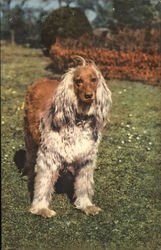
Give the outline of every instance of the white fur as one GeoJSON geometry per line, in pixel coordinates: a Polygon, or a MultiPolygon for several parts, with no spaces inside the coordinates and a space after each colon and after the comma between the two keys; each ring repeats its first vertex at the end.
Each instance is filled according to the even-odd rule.
{"type": "Polygon", "coordinates": [[[87,207],[92,205],[92,197],[94,193],[93,191],[93,187],[94,183],[93,176],[94,165],[92,163],[91,165],[89,164],[86,168],[82,168],[77,178],[76,177],[75,186],[75,193],[76,199],[74,205],[79,209],[85,210],[87,207]]]}

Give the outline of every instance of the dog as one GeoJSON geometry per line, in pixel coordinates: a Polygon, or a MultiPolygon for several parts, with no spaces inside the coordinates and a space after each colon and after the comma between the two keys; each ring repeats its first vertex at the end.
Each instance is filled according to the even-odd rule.
{"type": "Polygon", "coordinates": [[[60,83],[56,80],[42,79],[33,83],[29,88],[26,97],[24,117],[24,124],[26,151],[26,160],[25,171],[28,176],[28,185],[32,202],[30,210],[31,213],[45,217],[51,217],[57,215],[54,210],[49,209],[49,203],[51,200],[55,185],[62,171],[69,171],[74,178],[74,204],[76,208],[81,210],[88,215],[96,215],[102,210],[91,202],[94,194],[93,187],[94,181],[93,176],[96,160],[98,146],[101,139],[101,133],[106,124],[109,111],[111,104],[111,93],[100,71],[97,67],[94,62],[86,60],[78,55],[77,57],[81,62],[77,67],[70,68],[62,77],[60,83]]]}

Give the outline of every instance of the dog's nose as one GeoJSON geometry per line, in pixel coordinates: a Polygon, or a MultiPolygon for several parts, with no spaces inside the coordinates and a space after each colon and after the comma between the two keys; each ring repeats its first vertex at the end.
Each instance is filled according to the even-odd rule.
{"type": "Polygon", "coordinates": [[[85,98],[87,99],[91,99],[93,96],[93,94],[85,94],[85,98]]]}

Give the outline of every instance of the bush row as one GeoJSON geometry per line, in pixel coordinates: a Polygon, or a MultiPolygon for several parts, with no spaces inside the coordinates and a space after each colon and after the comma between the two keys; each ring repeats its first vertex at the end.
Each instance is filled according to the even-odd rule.
{"type": "Polygon", "coordinates": [[[119,29],[116,33],[112,33],[108,31],[104,33],[97,34],[91,34],[87,33],[76,39],[73,39],[67,38],[63,40],[62,39],[60,40],[63,47],[68,48],[82,49],[83,50],[86,48],[105,48],[109,50],[114,50],[127,52],[130,51],[134,51],[138,49],[143,52],[146,53],[150,54],[157,53],[161,53],[161,49],[160,38],[161,36],[160,25],[157,27],[147,27],[135,29],[130,28],[126,27],[122,29],[119,29]]]}
{"type": "Polygon", "coordinates": [[[73,55],[79,55],[87,59],[92,59],[98,66],[106,79],[112,79],[116,78],[119,79],[134,80],[145,81],[155,85],[156,84],[161,84],[161,64],[160,66],[161,59],[159,53],[149,54],[145,53],[139,50],[131,51],[127,52],[114,50],[110,51],[105,48],[87,48],[81,49],[71,48],[67,48],[58,41],[53,45],[51,46],[50,55],[53,61],[54,69],[59,72],[64,72],[68,68],[73,66],[73,55]]]}

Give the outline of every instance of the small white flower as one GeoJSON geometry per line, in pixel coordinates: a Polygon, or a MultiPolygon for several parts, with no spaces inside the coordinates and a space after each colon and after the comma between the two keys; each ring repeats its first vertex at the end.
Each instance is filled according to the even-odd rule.
{"type": "Polygon", "coordinates": [[[2,125],[6,124],[4,123],[6,122],[2,121],[2,125]]]}
{"type": "Polygon", "coordinates": [[[139,135],[138,137],[136,137],[137,140],[141,140],[140,139],[139,135]]]}
{"type": "Polygon", "coordinates": [[[122,94],[122,91],[117,92],[120,94],[122,94]]]}
{"type": "Polygon", "coordinates": [[[122,139],[121,143],[124,144],[125,143],[122,139]]]}
{"type": "Polygon", "coordinates": [[[124,122],[121,122],[121,125],[124,125],[124,122]]]}
{"type": "Polygon", "coordinates": [[[147,150],[148,151],[150,151],[152,149],[148,147],[147,150]]]}
{"type": "Polygon", "coordinates": [[[128,128],[131,126],[128,124],[125,126],[128,128]]]}
{"type": "Polygon", "coordinates": [[[152,145],[152,142],[149,142],[149,145],[152,145]]]}
{"type": "Polygon", "coordinates": [[[12,91],[12,94],[15,94],[16,92],[17,91],[12,91]]]}
{"type": "Polygon", "coordinates": [[[123,160],[119,159],[119,163],[123,162],[121,161],[123,160]]]}
{"type": "Polygon", "coordinates": [[[25,109],[24,108],[24,102],[22,102],[21,110],[25,109]]]}
{"type": "Polygon", "coordinates": [[[145,130],[142,132],[145,134],[147,134],[147,131],[145,130]]]}
{"type": "Polygon", "coordinates": [[[129,114],[129,117],[132,117],[132,114],[129,114]]]}
{"type": "Polygon", "coordinates": [[[132,130],[135,130],[135,127],[132,127],[132,130]]]}
{"type": "Polygon", "coordinates": [[[118,146],[118,149],[121,149],[121,146],[118,146]]]}
{"type": "Polygon", "coordinates": [[[131,139],[128,139],[128,142],[131,142],[131,139]]]}
{"type": "Polygon", "coordinates": [[[124,89],[122,90],[125,92],[128,90],[124,89]]]}

